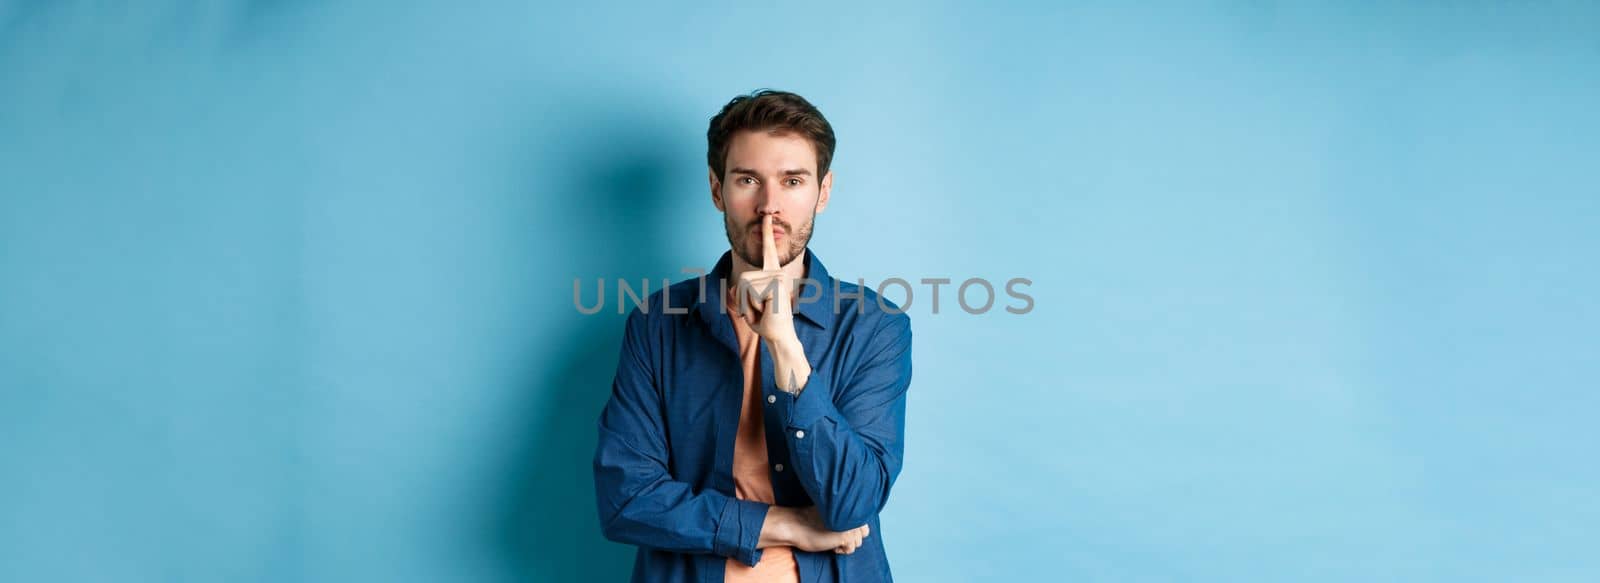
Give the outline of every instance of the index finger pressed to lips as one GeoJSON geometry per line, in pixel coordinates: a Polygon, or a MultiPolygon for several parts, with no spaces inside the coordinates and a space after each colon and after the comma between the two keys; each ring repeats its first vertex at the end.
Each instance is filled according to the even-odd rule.
{"type": "Polygon", "coordinates": [[[763,246],[763,264],[762,268],[766,270],[780,269],[779,258],[777,248],[774,238],[773,223],[773,217],[770,215],[764,215],[762,224],[763,246]]]}

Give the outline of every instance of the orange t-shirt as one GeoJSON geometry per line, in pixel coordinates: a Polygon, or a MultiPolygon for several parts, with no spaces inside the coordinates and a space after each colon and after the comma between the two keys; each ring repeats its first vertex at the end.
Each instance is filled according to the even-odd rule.
{"type": "MultiPolygon", "coordinates": [[[[744,375],[743,399],[736,438],[732,470],[737,499],[776,504],[769,473],[768,456],[764,428],[762,384],[759,337],[733,306],[738,306],[733,297],[734,288],[725,302],[737,336],[744,375]]],[[[730,557],[726,562],[725,583],[798,583],[799,576],[792,546],[774,546],[765,548],[759,562],[753,568],[730,557]]]]}

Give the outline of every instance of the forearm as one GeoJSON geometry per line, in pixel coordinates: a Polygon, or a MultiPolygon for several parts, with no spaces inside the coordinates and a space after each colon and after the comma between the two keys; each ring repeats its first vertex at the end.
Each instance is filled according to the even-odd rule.
{"type": "Polygon", "coordinates": [[[810,364],[804,352],[803,346],[796,336],[775,342],[770,345],[774,371],[774,379],[779,389],[792,393],[797,393],[806,386],[812,371],[810,364]]]}
{"type": "Polygon", "coordinates": [[[842,532],[830,531],[824,527],[815,507],[799,508],[776,506],[770,506],[767,510],[756,548],[762,549],[775,546],[789,546],[800,550],[814,552],[831,550],[845,554],[851,553],[861,544],[861,540],[870,534],[870,527],[865,525],[842,532]]]}
{"type": "Polygon", "coordinates": [[[833,379],[823,374],[810,379],[804,391],[791,398],[779,397],[780,415],[786,425],[784,433],[795,474],[819,510],[827,528],[845,530],[868,521],[883,508],[900,467],[903,453],[905,403],[911,375],[908,319],[898,318],[885,324],[867,345],[866,359],[845,379],[833,379]]]}
{"type": "Polygon", "coordinates": [[[796,528],[801,524],[799,514],[795,509],[781,506],[771,506],[764,520],[757,543],[757,548],[766,548],[776,546],[793,546],[796,541],[794,536],[796,528]]]}
{"type": "Polygon", "coordinates": [[[788,436],[792,464],[801,483],[818,509],[823,525],[831,530],[844,530],[868,523],[885,505],[900,463],[898,453],[884,450],[882,445],[868,441],[839,419],[840,423],[824,421],[813,425],[803,438],[796,438],[792,431],[788,436]]]}
{"type": "Polygon", "coordinates": [[[630,456],[632,449],[603,437],[595,465],[598,502],[602,534],[611,541],[682,553],[710,553],[737,559],[749,565],[759,561],[758,533],[764,523],[768,506],[754,501],[740,500],[713,490],[696,491],[689,483],[669,479],[663,471],[653,470],[630,456]]]}
{"type": "Polygon", "coordinates": [[[776,336],[769,345],[774,373],[766,390],[779,393],[768,398],[777,408],[794,473],[819,511],[821,525],[831,530],[846,530],[866,523],[883,508],[902,463],[906,395],[911,375],[911,349],[909,319],[902,315],[886,321],[873,332],[861,350],[862,360],[846,377],[835,379],[825,374],[814,377],[802,346],[789,335],[776,336]]]}

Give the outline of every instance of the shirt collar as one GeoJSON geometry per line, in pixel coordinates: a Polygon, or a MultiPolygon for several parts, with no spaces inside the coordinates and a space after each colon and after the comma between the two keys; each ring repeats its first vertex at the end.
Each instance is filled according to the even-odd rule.
{"type": "MultiPolygon", "coordinates": [[[[833,293],[835,285],[831,276],[813,251],[808,246],[805,251],[806,263],[806,281],[802,283],[796,303],[798,318],[823,329],[829,328],[833,322],[833,293]]],[[[724,291],[734,285],[729,279],[732,267],[732,250],[723,253],[716,265],[699,286],[694,308],[707,324],[716,324],[716,318],[727,318],[726,313],[721,310],[721,298],[724,291]]]]}

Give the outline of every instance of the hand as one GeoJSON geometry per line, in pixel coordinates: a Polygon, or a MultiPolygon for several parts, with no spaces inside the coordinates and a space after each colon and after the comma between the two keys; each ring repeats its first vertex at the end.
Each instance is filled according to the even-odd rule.
{"type": "Polygon", "coordinates": [[[843,532],[830,531],[824,526],[816,507],[797,508],[772,506],[761,534],[762,546],[783,545],[793,546],[803,551],[816,552],[831,550],[838,554],[853,554],[870,533],[870,525],[865,525],[843,532]]]}
{"type": "Polygon", "coordinates": [[[751,327],[771,345],[797,340],[793,323],[793,310],[791,295],[796,283],[782,268],[774,236],[772,215],[765,215],[762,222],[763,262],[760,270],[748,271],[740,275],[737,291],[739,313],[751,327]]]}
{"type": "MultiPolygon", "coordinates": [[[[836,532],[828,531],[823,527],[819,512],[813,505],[804,509],[802,513],[805,518],[818,529],[831,535],[836,535],[838,544],[833,549],[836,554],[851,554],[857,550],[870,533],[870,525],[863,525],[844,532],[836,532]]],[[[827,550],[825,546],[820,550],[827,550]]]]}

